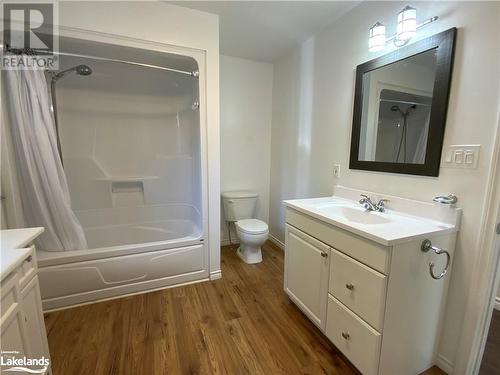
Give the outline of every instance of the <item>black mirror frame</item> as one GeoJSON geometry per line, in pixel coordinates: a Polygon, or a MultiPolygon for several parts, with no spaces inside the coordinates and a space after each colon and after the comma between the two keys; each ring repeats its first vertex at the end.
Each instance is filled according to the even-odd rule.
{"type": "Polygon", "coordinates": [[[447,113],[455,48],[457,28],[452,28],[445,31],[409,45],[390,53],[357,66],[356,75],[355,92],[349,169],[419,175],[436,177],[439,175],[440,163],[447,113]],[[424,164],[397,163],[359,160],[359,146],[363,97],[363,75],[368,72],[427,51],[433,49],[437,49],[437,60],[435,82],[433,90],[432,104],[429,123],[429,132],[425,160],[424,164]]]}

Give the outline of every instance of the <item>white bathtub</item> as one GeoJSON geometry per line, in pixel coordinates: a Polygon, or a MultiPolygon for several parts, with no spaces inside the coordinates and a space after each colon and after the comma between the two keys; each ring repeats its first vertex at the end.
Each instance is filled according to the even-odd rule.
{"type": "Polygon", "coordinates": [[[196,237],[198,232],[197,224],[190,220],[172,219],[169,220],[131,224],[112,225],[108,226],[85,228],[85,234],[89,248],[97,248],[136,244],[143,244],[151,242],[168,241],[189,237],[196,237]]]}
{"type": "Polygon", "coordinates": [[[76,213],[82,223],[90,249],[60,252],[37,250],[40,285],[44,310],[47,311],[110,298],[208,279],[208,251],[202,231],[199,212],[191,206],[172,206],[126,207],[112,210],[92,210],[76,213]]]}

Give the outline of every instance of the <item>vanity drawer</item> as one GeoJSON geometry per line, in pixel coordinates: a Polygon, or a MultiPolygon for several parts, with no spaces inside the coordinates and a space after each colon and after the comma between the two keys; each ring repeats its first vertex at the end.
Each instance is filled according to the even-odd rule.
{"type": "Polygon", "coordinates": [[[382,331],[385,305],[387,278],[386,276],[343,254],[335,250],[331,250],[331,259],[329,285],[329,292],[351,310],[362,318],[374,328],[380,332],[382,331]]]}
{"type": "Polygon", "coordinates": [[[391,248],[363,238],[347,231],[321,221],[310,216],[290,208],[286,209],[286,219],[287,223],[303,231],[313,237],[327,244],[384,274],[388,274],[389,266],[390,252],[391,248]]]}
{"type": "Polygon", "coordinates": [[[381,334],[376,331],[329,294],[328,301],[326,332],[327,336],[334,344],[363,374],[377,374],[378,372],[381,341],[381,334]]]}

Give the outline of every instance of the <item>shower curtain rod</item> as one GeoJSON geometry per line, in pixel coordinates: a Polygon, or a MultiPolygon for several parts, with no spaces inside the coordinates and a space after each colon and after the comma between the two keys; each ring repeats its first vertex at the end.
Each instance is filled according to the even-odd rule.
{"type": "MultiPolygon", "coordinates": [[[[187,71],[165,67],[149,64],[117,59],[101,57],[89,55],[71,53],[63,52],[52,52],[52,54],[62,56],[76,57],[83,58],[91,59],[99,61],[103,61],[112,62],[130,65],[150,68],[173,72],[188,75],[194,77],[199,77],[199,70],[187,71]]],[[[19,49],[13,49],[7,48],[7,52],[32,54],[36,53],[45,52],[40,50],[34,49],[25,50],[19,49]]],[[[4,45],[1,43],[0,48],[4,50],[4,45]]]]}
{"type": "Polygon", "coordinates": [[[384,99],[379,99],[380,102],[388,102],[405,104],[414,105],[427,106],[431,106],[431,104],[422,103],[407,101],[398,100],[384,99]]]}

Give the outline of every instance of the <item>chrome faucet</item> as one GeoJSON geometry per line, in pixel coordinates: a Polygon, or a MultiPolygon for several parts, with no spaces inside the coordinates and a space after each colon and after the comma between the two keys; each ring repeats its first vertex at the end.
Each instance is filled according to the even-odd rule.
{"type": "Polygon", "coordinates": [[[367,195],[361,194],[361,198],[362,197],[359,201],[359,202],[367,211],[371,211],[384,212],[385,210],[385,203],[389,201],[386,199],[380,199],[376,204],[372,202],[371,198],[367,195]]]}

